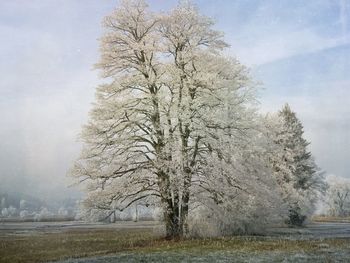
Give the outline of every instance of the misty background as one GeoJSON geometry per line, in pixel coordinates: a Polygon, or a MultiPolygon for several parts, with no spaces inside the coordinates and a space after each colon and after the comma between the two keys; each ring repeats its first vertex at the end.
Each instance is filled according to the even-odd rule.
{"type": "MultiPolygon", "coordinates": [[[[30,0],[0,1],[0,192],[20,193],[48,201],[66,198],[78,198],[80,194],[77,187],[67,187],[73,183],[66,173],[79,155],[81,147],[78,137],[82,125],[87,121],[96,86],[103,81],[92,67],[99,59],[98,40],[103,31],[101,24],[102,18],[111,12],[118,2],[114,0],[30,0]]],[[[259,93],[261,112],[278,111],[287,101],[303,123],[306,137],[311,143],[310,148],[319,166],[329,174],[350,178],[348,163],[350,156],[350,0],[334,0],[267,0],[236,1],[226,0],[195,0],[200,12],[215,19],[217,28],[225,33],[225,39],[231,46],[230,53],[250,68],[254,80],[262,83],[259,93]]],[[[148,2],[153,10],[167,10],[176,5],[177,0],[153,0],[148,2]]]]}

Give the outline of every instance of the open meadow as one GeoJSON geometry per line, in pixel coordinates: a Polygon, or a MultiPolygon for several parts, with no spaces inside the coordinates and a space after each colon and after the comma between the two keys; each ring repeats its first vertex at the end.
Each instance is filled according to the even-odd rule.
{"type": "Polygon", "coordinates": [[[313,223],[304,228],[274,228],[268,229],[265,235],[257,236],[251,236],[176,240],[168,241],[160,236],[160,224],[153,222],[121,222],[113,224],[89,224],[80,222],[48,223],[39,222],[33,223],[0,223],[0,262],[59,262],[63,263],[74,262],[200,262],[315,262],[346,262],[350,256],[350,223],[313,223]]]}

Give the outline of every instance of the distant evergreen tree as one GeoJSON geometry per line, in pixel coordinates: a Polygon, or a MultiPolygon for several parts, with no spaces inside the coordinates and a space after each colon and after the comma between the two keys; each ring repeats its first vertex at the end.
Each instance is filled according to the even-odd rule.
{"type": "Polygon", "coordinates": [[[323,176],[316,164],[311,153],[307,150],[309,143],[303,136],[304,133],[302,124],[295,114],[290,108],[287,103],[278,113],[278,117],[280,124],[275,138],[275,142],[279,147],[280,153],[274,163],[274,169],[278,183],[281,187],[284,200],[288,206],[289,213],[287,223],[294,226],[301,226],[309,215],[314,211],[316,202],[320,193],[324,191],[326,187],[323,176]]]}

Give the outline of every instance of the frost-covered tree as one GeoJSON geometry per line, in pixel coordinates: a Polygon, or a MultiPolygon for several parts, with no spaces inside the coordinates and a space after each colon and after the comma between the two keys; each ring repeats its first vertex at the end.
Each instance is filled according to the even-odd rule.
{"type": "Polygon", "coordinates": [[[53,216],[53,212],[52,214],[46,207],[41,207],[40,211],[38,213],[34,214],[34,220],[37,221],[41,221],[49,218],[53,216]]]}
{"type": "Polygon", "coordinates": [[[30,216],[30,212],[29,214],[28,210],[22,210],[19,215],[20,217],[20,218],[24,219],[30,216]]]}
{"type": "Polygon", "coordinates": [[[276,144],[276,150],[270,158],[272,163],[275,176],[285,202],[288,206],[289,214],[287,222],[291,225],[302,225],[308,216],[314,212],[316,202],[319,198],[319,194],[324,192],[326,185],[324,181],[323,174],[317,166],[311,154],[308,150],[309,143],[303,136],[303,127],[300,121],[291,110],[287,103],[277,115],[270,119],[270,133],[276,144]]]}
{"type": "Polygon", "coordinates": [[[17,216],[18,214],[18,209],[15,207],[11,205],[10,205],[8,209],[8,215],[12,217],[17,216]]]}
{"type": "Polygon", "coordinates": [[[328,207],[328,213],[333,216],[338,216],[342,217],[350,215],[350,180],[343,178],[335,176],[328,176],[327,180],[329,187],[327,190],[327,192],[325,200],[328,207]]]}
{"type": "Polygon", "coordinates": [[[270,164],[268,156],[275,150],[274,144],[268,136],[262,121],[264,120],[255,114],[255,119],[250,121],[252,126],[243,133],[239,133],[231,131],[232,136],[226,137],[218,149],[220,149],[219,154],[207,159],[210,166],[206,167],[207,173],[203,182],[204,191],[199,192],[193,199],[192,208],[195,213],[190,214],[190,231],[195,235],[204,236],[208,236],[261,233],[265,230],[267,225],[281,221],[286,212],[285,206],[281,200],[280,192],[276,190],[278,186],[275,179],[272,175],[272,168],[270,164]]]}
{"type": "Polygon", "coordinates": [[[1,214],[3,217],[8,217],[9,215],[8,207],[7,209],[6,207],[2,209],[1,214]]]}
{"type": "Polygon", "coordinates": [[[187,3],[181,4],[167,14],[152,14],[144,1],[122,1],[121,6],[104,19],[105,34],[101,39],[101,59],[97,65],[107,82],[97,88],[95,105],[90,113],[89,123],[83,128],[82,137],[84,148],[80,158],[72,170],[72,174],[85,184],[88,195],[83,203],[89,214],[99,211],[107,212],[106,217],[116,210],[123,210],[138,202],[157,204],[162,207],[167,237],[172,238],[182,236],[186,231],[189,212],[202,204],[207,207],[224,204],[242,194],[248,201],[239,204],[259,204],[258,198],[252,201],[260,192],[267,192],[264,182],[268,174],[260,156],[263,151],[256,146],[252,147],[249,131],[254,129],[255,115],[250,103],[254,100],[254,93],[247,69],[236,60],[224,57],[221,50],[228,46],[222,39],[222,34],[212,28],[214,22],[198,13],[195,7],[187,3]]]}
{"type": "Polygon", "coordinates": [[[58,210],[57,214],[60,216],[65,216],[65,217],[69,215],[69,211],[64,207],[60,207],[58,210]]]}

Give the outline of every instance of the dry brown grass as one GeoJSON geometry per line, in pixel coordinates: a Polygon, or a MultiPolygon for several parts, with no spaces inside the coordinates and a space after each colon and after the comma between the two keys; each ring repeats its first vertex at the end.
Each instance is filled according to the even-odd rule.
{"type": "Polygon", "coordinates": [[[145,245],[154,238],[151,230],[136,229],[134,230],[120,230],[102,229],[89,231],[83,230],[71,230],[66,232],[54,233],[48,233],[18,236],[12,236],[0,237],[0,262],[40,262],[52,260],[57,260],[72,257],[82,257],[107,254],[128,250],[145,245]]]}
{"type": "Polygon", "coordinates": [[[315,253],[322,247],[341,249],[341,248],[350,249],[349,239],[317,240],[294,240],[272,239],[260,237],[243,237],[208,239],[188,239],[173,241],[168,241],[162,238],[156,237],[150,229],[123,229],[119,230],[111,229],[97,229],[95,230],[71,230],[66,232],[54,233],[47,233],[28,235],[17,235],[0,237],[0,262],[40,262],[70,258],[83,257],[112,254],[129,251],[148,252],[167,252],[165,251],[179,252],[200,253],[214,251],[237,251],[250,253],[274,251],[291,252],[296,252],[301,251],[315,253]]]}
{"type": "Polygon", "coordinates": [[[326,216],[313,216],[312,219],[312,221],[317,222],[337,222],[350,223],[350,217],[342,217],[326,216]]]}

